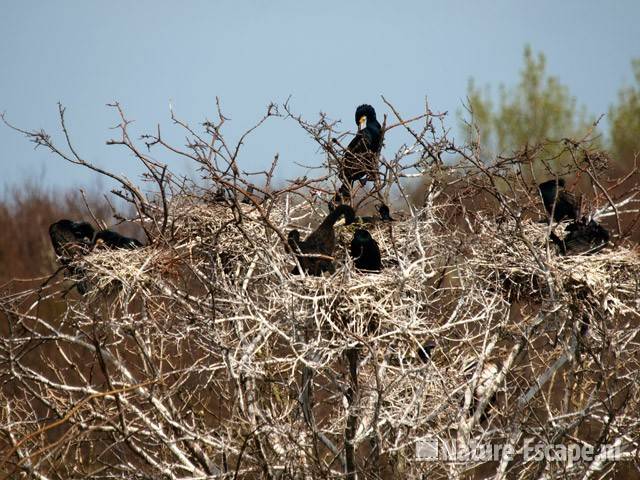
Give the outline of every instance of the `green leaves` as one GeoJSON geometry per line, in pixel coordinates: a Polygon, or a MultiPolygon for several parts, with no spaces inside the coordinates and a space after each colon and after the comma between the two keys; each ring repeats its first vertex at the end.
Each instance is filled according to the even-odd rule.
{"type": "MultiPolygon", "coordinates": [[[[514,86],[499,85],[497,99],[493,95],[490,87],[479,88],[470,78],[467,92],[469,116],[459,112],[460,125],[469,142],[478,141],[484,158],[488,160],[497,156],[510,156],[527,146],[544,145],[542,155],[557,173],[569,162],[568,153],[562,148],[562,138],[581,139],[588,134],[596,118],[588,113],[584,106],[578,107],[576,99],[558,77],[549,75],[546,69],[546,59],[543,53],[534,54],[530,46],[525,46],[523,58],[524,62],[518,84],[514,86]]],[[[590,136],[592,146],[598,148],[605,147],[611,151],[621,167],[632,167],[635,157],[640,151],[640,58],[632,61],[634,84],[620,88],[616,104],[612,104],[608,112],[609,136],[605,140],[594,130],[590,136]]],[[[540,175],[542,169],[547,170],[538,162],[533,163],[534,172],[540,175]]]]}
{"type": "Polygon", "coordinates": [[[633,163],[634,157],[640,150],[640,59],[635,59],[632,63],[632,67],[635,79],[635,85],[622,87],[618,94],[618,103],[611,106],[609,113],[611,150],[617,160],[621,163],[629,165],[633,163]]]}
{"type": "MultiPolygon", "coordinates": [[[[486,158],[492,158],[498,155],[510,156],[527,145],[533,145],[561,140],[563,138],[575,138],[584,136],[594,118],[588,118],[585,108],[577,109],[576,100],[570,93],[568,87],[562,84],[558,78],[550,75],[546,71],[546,59],[542,52],[536,56],[528,45],[524,51],[524,65],[520,73],[519,83],[514,87],[500,86],[497,102],[493,100],[489,86],[481,90],[470,79],[468,91],[468,105],[473,115],[472,118],[460,119],[467,136],[473,135],[475,129],[471,124],[478,128],[480,145],[486,158]]],[[[547,145],[545,154],[546,158],[553,158],[558,167],[568,160],[561,152],[562,145],[547,145]]]]}

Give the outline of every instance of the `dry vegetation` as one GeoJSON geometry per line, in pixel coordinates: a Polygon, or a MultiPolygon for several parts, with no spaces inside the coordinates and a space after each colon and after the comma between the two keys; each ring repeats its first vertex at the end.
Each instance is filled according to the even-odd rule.
{"type": "MultiPolygon", "coordinates": [[[[410,142],[393,155],[384,155],[381,180],[372,191],[361,191],[353,200],[360,211],[379,198],[393,204],[396,222],[368,225],[381,247],[385,269],[379,274],[357,273],[347,253],[354,226],[340,226],[336,273],[326,277],[292,276],[295,259],[283,249],[289,228],[308,229],[324,216],[336,176],[298,179],[277,190],[272,183],[277,157],[270,170],[250,176],[241,170],[240,147],[226,144],[223,133],[224,115],[195,129],[172,117],[190,138],[185,148],[165,144],[159,131],[142,139],[150,148],[162,148],[194,161],[208,183],[207,189],[176,178],[128,137],[125,114],[115,105],[121,119],[121,137],[110,142],[128,149],[145,165],[155,194],[143,194],[141,187],[105,171],[123,187],[114,193],[132,205],[132,218],[146,233],[150,242],[141,250],[97,251],[80,260],[92,289],[84,297],[68,290],[72,283],[60,274],[46,282],[6,287],[0,302],[3,323],[0,342],[2,474],[38,478],[456,478],[465,477],[594,478],[637,474],[640,427],[638,286],[640,257],[627,240],[637,215],[635,168],[616,180],[607,178],[608,157],[589,148],[589,137],[559,142],[574,161],[558,174],[580,179],[586,192],[582,210],[607,223],[615,242],[597,254],[561,257],[547,240],[551,225],[537,221],[543,217],[533,165],[546,164],[541,149],[530,145],[513,157],[482,163],[481,144],[459,147],[447,138],[440,115],[430,111],[406,121],[387,103],[395,118],[384,122],[387,134],[404,130],[410,142]],[[424,461],[416,458],[416,442],[434,437],[465,452],[478,443],[511,445],[516,455],[500,455],[493,461],[424,461]],[[594,447],[593,460],[524,462],[522,453],[528,438],[545,445],[576,444],[594,447]],[[430,362],[421,362],[416,349],[428,339],[437,342],[430,362]],[[409,196],[405,184],[411,176],[425,180],[419,194],[409,196]],[[447,153],[456,161],[442,162],[447,153]]],[[[274,115],[294,120],[325,149],[330,172],[340,156],[333,125],[325,116],[312,124],[273,104],[257,127],[274,115]]],[[[74,150],[60,110],[67,146],[56,146],[45,132],[21,131],[33,141],[71,162],[96,170],[74,150]]]]}

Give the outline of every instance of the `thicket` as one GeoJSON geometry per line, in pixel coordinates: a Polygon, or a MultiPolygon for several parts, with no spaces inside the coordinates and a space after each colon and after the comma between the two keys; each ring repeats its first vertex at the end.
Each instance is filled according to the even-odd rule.
{"type": "MultiPolygon", "coordinates": [[[[325,115],[311,122],[294,113],[289,105],[272,105],[246,136],[276,115],[295,122],[324,150],[327,176],[294,179],[281,188],[274,185],[278,159],[264,172],[249,174],[242,164],[242,141],[232,146],[225,140],[225,116],[219,108],[217,119],[193,127],[172,115],[173,124],[187,135],[187,145],[169,145],[157,130],[136,141],[129,136],[127,119],[119,104],[112,105],[120,120],[119,136],[109,143],[132,154],[147,170],[143,186],[111,172],[99,171],[120,183],[114,194],[130,206],[126,220],[144,231],[147,246],[139,250],[95,251],[77,260],[91,288],[81,297],[61,272],[56,273],[50,252],[33,273],[43,278],[5,283],[1,298],[0,379],[0,434],[4,442],[0,470],[8,478],[19,475],[37,478],[362,478],[560,477],[601,478],[638,473],[639,397],[638,287],[640,260],[632,240],[638,215],[635,153],[623,164],[604,150],[596,128],[586,123],[556,138],[554,129],[528,139],[498,140],[500,154],[492,153],[486,117],[468,118],[466,143],[452,141],[443,114],[429,110],[407,119],[384,99],[390,115],[384,119],[385,136],[401,131],[411,140],[394,153],[382,151],[380,181],[355,193],[352,203],[360,213],[376,202],[390,203],[396,221],[367,224],[382,251],[384,270],[376,275],[356,271],[347,252],[354,226],[337,226],[336,273],[322,277],[291,275],[295,257],[285,251],[287,231],[295,227],[306,233],[326,214],[326,204],[336,190],[341,134],[325,115]],[[606,225],[614,236],[611,245],[594,255],[560,256],[548,239],[551,231],[535,185],[559,174],[582,193],[582,213],[606,225]],[[510,445],[517,454],[457,462],[417,459],[420,442],[433,439],[467,453],[477,444],[510,445]],[[522,453],[530,438],[543,445],[577,444],[594,448],[592,459],[525,462],[522,453]],[[205,183],[181,179],[151,157],[147,148],[187,158],[197,167],[205,183]],[[429,360],[421,359],[417,349],[426,342],[436,343],[429,360]],[[419,178],[424,184],[417,192],[408,191],[406,180],[419,178]]],[[[39,231],[39,251],[46,251],[46,226],[63,212],[44,199],[15,204],[3,213],[16,227],[39,231]],[[25,208],[41,216],[34,223],[20,218],[25,208]]],[[[100,171],[75,149],[60,106],[60,118],[66,144],[57,146],[45,131],[19,130],[37,145],[78,166],[100,171]]],[[[110,211],[82,202],[75,213],[96,222],[110,211]]],[[[478,99],[471,98],[471,111],[478,114],[478,99]]],[[[631,114],[616,106],[614,118],[631,114]]]]}

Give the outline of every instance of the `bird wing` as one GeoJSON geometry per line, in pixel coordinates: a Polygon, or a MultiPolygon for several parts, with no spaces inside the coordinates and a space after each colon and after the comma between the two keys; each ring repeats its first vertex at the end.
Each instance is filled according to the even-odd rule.
{"type": "Polygon", "coordinates": [[[571,229],[564,239],[567,252],[575,254],[584,253],[595,253],[603,249],[609,241],[609,233],[604,227],[594,222],[587,224],[578,223],[570,225],[571,229]]]}
{"type": "Polygon", "coordinates": [[[351,141],[347,147],[347,152],[356,155],[368,152],[369,151],[367,139],[365,134],[361,131],[362,132],[357,132],[355,136],[351,141]]]}
{"type": "Polygon", "coordinates": [[[96,245],[102,241],[107,248],[114,249],[122,248],[127,249],[134,249],[144,246],[137,239],[126,237],[109,229],[100,231],[96,235],[94,245],[96,245]]]}
{"type": "Polygon", "coordinates": [[[323,255],[332,256],[335,246],[335,235],[333,231],[333,227],[318,229],[310,234],[308,238],[303,242],[300,243],[300,248],[302,252],[308,254],[317,253],[323,255]]]}
{"type": "Polygon", "coordinates": [[[349,144],[344,154],[341,167],[342,175],[347,181],[354,181],[364,174],[363,169],[363,160],[367,153],[368,152],[366,142],[360,131],[352,140],[349,144]]]}

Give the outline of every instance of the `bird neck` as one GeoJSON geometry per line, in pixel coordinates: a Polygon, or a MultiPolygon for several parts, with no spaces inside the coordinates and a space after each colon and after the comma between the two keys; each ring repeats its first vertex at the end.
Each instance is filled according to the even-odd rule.
{"type": "Polygon", "coordinates": [[[352,223],[355,216],[355,213],[349,205],[343,204],[340,205],[328,215],[322,223],[322,226],[331,227],[335,224],[342,215],[344,215],[347,223],[352,223]]]}

